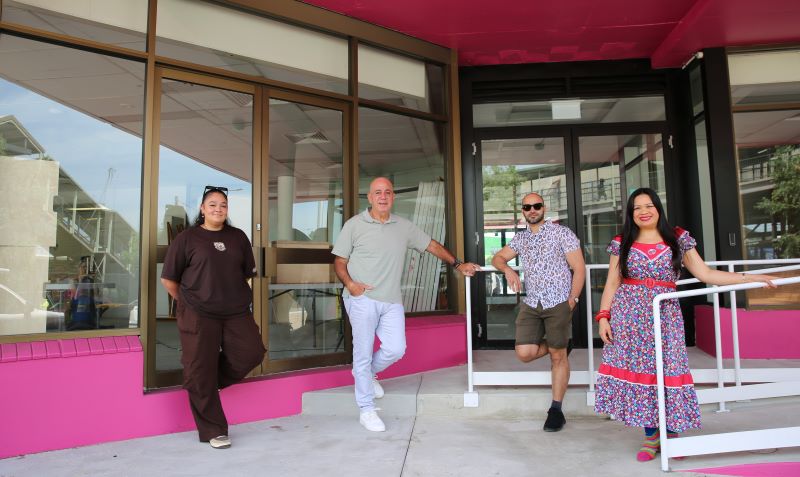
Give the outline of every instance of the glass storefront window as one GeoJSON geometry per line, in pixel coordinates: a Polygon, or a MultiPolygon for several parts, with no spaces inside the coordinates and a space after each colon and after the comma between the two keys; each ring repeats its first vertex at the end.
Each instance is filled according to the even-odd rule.
{"type": "MultiPolygon", "coordinates": [[[[357,213],[366,209],[368,205],[367,196],[370,182],[376,177],[385,176],[393,182],[396,197],[393,212],[413,222],[440,243],[446,243],[446,213],[444,151],[445,132],[442,124],[366,108],[359,108],[359,201],[357,213]]],[[[402,279],[405,311],[409,312],[428,311],[449,308],[446,297],[447,278],[445,265],[430,253],[420,254],[415,251],[409,251],[406,256],[406,265],[402,279]]]]}
{"type": "Polygon", "coordinates": [[[663,96],[615,98],[601,99],[571,99],[548,101],[512,102],[481,104],[473,104],[473,127],[529,126],[555,124],[606,123],[655,121],[664,121],[666,116],[663,96]]]}
{"type": "Polygon", "coordinates": [[[342,286],[333,273],[331,249],[343,224],[343,166],[344,114],[338,110],[271,98],[269,104],[269,243],[267,249],[270,281],[268,302],[269,326],[269,360],[280,360],[322,355],[346,351],[345,330],[340,297],[342,286]]]}
{"type": "MultiPolygon", "coordinates": [[[[194,224],[205,187],[209,185],[227,188],[230,224],[244,231],[252,243],[252,140],[253,96],[245,93],[174,80],[164,79],[161,83],[160,137],[158,187],[157,245],[162,257],[175,235],[194,224]]],[[[164,264],[158,262],[156,277],[156,364],[156,371],[180,370],[180,343],[173,302],[159,280],[164,264]]]]}
{"type": "Polygon", "coordinates": [[[0,38],[0,172],[0,187],[4,200],[0,208],[0,335],[82,330],[133,328],[138,327],[139,259],[143,109],[144,101],[144,64],[2,34],[0,38]]]}
{"type": "Polygon", "coordinates": [[[158,0],[156,53],[160,56],[168,57],[203,65],[342,94],[348,94],[348,40],[224,7],[211,2],[191,0],[158,0]]]}
{"type": "MultiPolygon", "coordinates": [[[[797,206],[798,191],[800,187],[800,112],[796,105],[800,99],[800,50],[789,50],[740,53],[729,55],[728,59],[738,168],[743,252],[745,259],[796,258],[800,256],[800,210],[797,206]]],[[[748,306],[795,306],[800,296],[800,286],[792,285],[773,290],[755,290],[747,292],[748,306]]]]}
{"type": "Polygon", "coordinates": [[[148,0],[107,0],[99,1],[77,0],[4,0],[2,7],[2,20],[56,33],[141,51],[145,51],[148,7],[148,0]]]}
{"type": "Polygon", "coordinates": [[[730,84],[731,82],[731,101],[734,108],[738,106],[775,106],[787,103],[797,103],[800,99],[800,50],[785,50],[734,54],[728,56],[730,84]]]}
{"type": "Polygon", "coordinates": [[[359,94],[361,98],[374,100],[422,111],[442,114],[444,110],[444,69],[440,66],[362,44],[358,51],[358,62],[359,94]]]}
{"type": "Polygon", "coordinates": [[[800,187],[800,175],[796,171],[800,164],[800,110],[785,110],[733,114],[736,135],[743,228],[742,233],[746,258],[757,259],[794,258],[800,256],[800,211],[796,206],[796,194],[800,187]]]}

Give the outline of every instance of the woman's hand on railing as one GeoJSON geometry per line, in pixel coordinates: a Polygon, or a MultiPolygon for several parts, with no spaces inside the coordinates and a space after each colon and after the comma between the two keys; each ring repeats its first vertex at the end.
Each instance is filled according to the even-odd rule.
{"type": "Polygon", "coordinates": [[[767,284],[767,288],[778,288],[772,281],[781,278],[781,277],[769,275],[757,274],[741,274],[743,282],[762,282],[767,284]]]}
{"type": "Polygon", "coordinates": [[[602,341],[606,344],[612,344],[612,332],[609,320],[604,318],[598,322],[598,334],[602,341]]]}

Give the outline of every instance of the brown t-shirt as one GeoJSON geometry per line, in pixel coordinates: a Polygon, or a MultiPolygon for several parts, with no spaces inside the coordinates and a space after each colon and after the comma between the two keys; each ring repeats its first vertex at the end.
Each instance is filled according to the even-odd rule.
{"type": "Polygon", "coordinates": [[[184,305],[188,306],[204,317],[219,319],[235,318],[249,314],[252,301],[252,292],[246,280],[256,274],[255,262],[250,242],[242,230],[231,226],[225,226],[221,231],[210,231],[198,226],[193,226],[180,233],[169,246],[164,263],[162,278],[180,283],[180,299],[184,300],[184,305]]]}

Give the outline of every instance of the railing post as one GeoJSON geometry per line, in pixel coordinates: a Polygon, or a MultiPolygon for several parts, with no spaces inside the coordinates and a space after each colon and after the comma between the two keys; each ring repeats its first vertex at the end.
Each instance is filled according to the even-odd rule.
{"type": "MultiPolygon", "coordinates": [[[[738,331],[738,316],[736,291],[730,291],[730,298],[731,325],[732,333],[732,341],[734,361],[734,369],[735,385],[740,388],[741,384],[741,370],[740,347],[738,331]]],[[[734,264],[728,264],[728,271],[732,273],[735,271],[734,264]]]]}
{"type": "Polygon", "coordinates": [[[471,295],[471,277],[466,277],[465,280],[466,304],[466,324],[467,346],[468,391],[470,393],[474,392],[473,379],[473,357],[472,334],[472,318],[471,295]]]}
{"type": "Polygon", "coordinates": [[[656,361],[657,389],[659,424],[659,430],[661,438],[661,445],[662,449],[661,458],[661,465],[662,471],[668,471],[668,451],[665,396],[664,379],[663,350],[661,326],[660,307],[661,300],[658,296],[654,299],[653,308],[654,332],[654,338],[656,361]]]}
{"type": "Polygon", "coordinates": [[[589,393],[594,393],[595,389],[596,377],[594,372],[593,345],[593,328],[592,309],[593,307],[591,285],[591,269],[586,265],[585,287],[586,293],[586,299],[587,331],[588,355],[589,390],[589,393]]]}
{"type": "MultiPolygon", "coordinates": [[[[714,293],[713,296],[714,321],[715,337],[716,362],[717,364],[717,376],[718,388],[724,388],[724,372],[722,351],[721,336],[720,313],[719,293],[714,293]]],[[[727,412],[725,401],[720,401],[718,412],[727,412]]]]}
{"type": "MultiPolygon", "coordinates": [[[[472,329],[472,314],[471,289],[472,277],[465,277],[466,309],[466,333],[467,355],[467,363],[468,391],[464,394],[463,405],[465,408],[470,407],[479,407],[479,396],[474,390],[473,350],[472,329]]],[[[481,270],[475,274],[475,277],[480,276],[481,270]]]]}

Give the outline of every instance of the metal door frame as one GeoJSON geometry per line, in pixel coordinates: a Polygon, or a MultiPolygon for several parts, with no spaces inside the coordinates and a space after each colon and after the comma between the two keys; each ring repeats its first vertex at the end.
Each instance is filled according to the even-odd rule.
{"type": "MultiPolygon", "coordinates": [[[[482,200],[477,200],[483,195],[482,166],[482,141],[487,140],[552,138],[561,136],[564,140],[564,152],[567,198],[568,221],[566,225],[572,229],[583,245],[586,235],[582,220],[578,220],[582,209],[582,193],[579,186],[580,180],[580,156],[579,141],[581,137],[594,136],[612,136],[646,134],[660,134],[662,138],[662,148],[665,164],[664,172],[668,205],[675,203],[671,185],[673,181],[673,152],[672,137],[669,132],[668,121],[574,124],[560,125],[524,126],[514,126],[491,128],[474,128],[473,159],[475,206],[475,220],[466,222],[475,229],[467,231],[467,237],[475,237],[470,246],[475,247],[475,256],[482,265],[483,255],[483,233],[478,228],[483,222],[484,213],[482,200]]],[[[471,298],[473,305],[472,313],[475,318],[472,332],[474,348],[490,348],[513,349],[514,340],[487,340],[487,327],[485,287],[476,286],[471,289],[471,298]]],[[[588,334],[579,319],[573,319],[573,343],[575,347],[586,347],[588,343],[588,334]]],[[[620,189],[626,191],[624,163],[620,162],[620,189]]],[[[581,298],[575,316],[580,317],[585,315],[585,300],[581,298]]],[[[580,296],[585,297],[586,289],[580,296]]],[[[623,200],[623,215],[625,205],[623,200]]]]}

